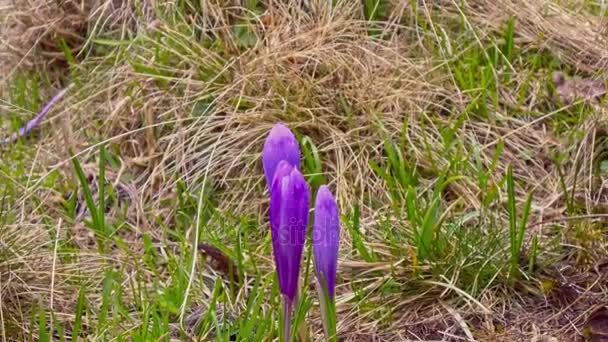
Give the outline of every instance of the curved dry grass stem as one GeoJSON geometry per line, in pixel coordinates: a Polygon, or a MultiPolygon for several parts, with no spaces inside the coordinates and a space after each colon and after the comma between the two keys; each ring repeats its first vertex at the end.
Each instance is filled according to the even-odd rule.
{"type": "Polygon", "coordinates": [[[604,70],[608,67],[608,42],[605,21],[600,16],[592,15],[587,7],[574,9],[571,2],[559,2],[548,0],[533,1],[521,0],[514,1],[506,0],[495,1],[489,0],[470,0],[463,2],[449,0],[436,3],[437,10],[442,11],[466,12],[466,16],[486,30],[488,29],[502,32],[506,20],[511,16],[516,19],[518,28],[517,32],[523,43],[537,44],[552,51],[570,65],[583,71],[592,73],[604,70]],[[464,8],[460,7],[464,2],[464,8]]]}

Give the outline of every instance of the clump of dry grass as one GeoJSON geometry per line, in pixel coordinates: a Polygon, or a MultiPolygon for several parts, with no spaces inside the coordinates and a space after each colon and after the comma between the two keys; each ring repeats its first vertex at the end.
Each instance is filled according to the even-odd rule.
{"type": "MultiPolygon", "coordinates": [[[[20,1],[10,1],[5,1],[1,14],[3,28],[0,38],[2,45],[3,64],[10,65],[9,69],[14,70],[18,68],[35,70],[36,66],[46,70],[53,65],[66,65],[66,57],[60,46],[60,40],[64,41],[68,49],[75,55],[79,52],[85,41],[87,33],[87,18],[91,7],[89,2],[72,0],[59,2],[55,1],[40,1],[36,0],[20,1]]],[[[10,73],[2,76],[7,77],[10,73]]]]}
{"type": "MultiPolygon", "coordinates": [[[[165,65],[151,57],[152,50],[140,50],[131,62],[151,68],[144,72],[120,66],[94,74],[80,94],[94,94],[77,103],[78,108],[87,108],[88,116],[73,117],[72,127],[83,127],[74,133],[76,142],[94,125],[101,125],[100,139],[113,139],[121,149],[120,155],[141,174],[146,174],[141,185],[150,198],[161,199],[172,192],[178,179],[192,185],[205,174],[207,165],[211,166],[210,178],[241,200],[225,202],[242,211],[252,210],[248,200],[257,194],[252,190],[260,182],[257,159],[265,131],[277,120],[286,121],[299,131],[314,138],[322,154],[338,162],[325,171],[337,175],[336,183],[343,199],[350,201],[358,195],[351,191],[351,184],[358,184],[359,195],[376,189],[367,185],[370,177],[365,155],[377,154],[377,146],[395,134],[406,116],[425,111],[439,111],[438,98],[448,98],[450,90],[444,89],[442,75],[429,71],[431,60],[418,55],[405,43],[396,38],[388,43],[366,35],[367,25],[359,16],[357,7],[350,5],[329,13],[291,14],[292,8],[280,7],[272,13],[272,24],[253,22],[249,26],[258,37],[256,45],[242,51],[235,57],[225,58],[226,51],[190,45],[188,41],[202,27],[194,26],[185,35],[161,24],[157,30],[168,39],[151,46],[165,51],[176,64],[165,65]],[[166,71],[168,83],[160,85],[157,76],[147,73],[151,69],[166,71]],[[210,80],[201,79],[200,72],[213,71],[214,75],[210,80]],[[233,191],[241,183],[247,196],[233,191]],[[188,48],[181,52],[171,48],[175,44],[188,48]],[[142,85],[133,89],[133,82],[142,85]]],[[[217,23],[229,22],[235,13],[225,13],[211,6],[208,13],[224,16],[199,20],[217,23]]],[[[211,34],[221,35],[226,28],[209,27],[211,34]]]]}
{"type": "Polygon", "coordinates": [[[604,71],[608,65],[608,33],[605,18],[593,15],[585,7],[577,6],[568,6],[573,1],[557,2],[548,0],[538,1],[504,1],[477,0],[465,2],[463,8],[454,1],[441,1],[436,6],[439,11],[448,10],[459,16],[463,15],[480,30],[485,31],[491,30],[499,32],[503,31],[504,24],[509,17],[515,17],[518,37],[525,43],[531,44],[551,51],[571,67],[587,73],[595,73],[604,71]],[[580,7],[576,11],[571,7],[580,7]]]}
{"type": "Polygon", "coordinates": [[[46,224],[25,220],[13,225],[3,225],[0,229],[0,279],[2,299],[0,309],[2,317],[4,339],[32,334],[36,337],[37,327],[31,325],[30,315],[39,308],[47,308],[59,313],[55,319],[62,321],[72,321],[79,288],[73,285],[78,282],[92,288],[100,286],[103,274],[99,272],[100,267],[110,261],[108,257],[94,253],[80,253],[77,262],[67,260],[73,255],[64,251],[60,244],[69,235],[61,219],[51,232],[46,224]]]}
{"type": "Polygon", "coordinates": [[[76,0],[57,1],[53,0],[3,0],[0,4],[0,49],[2,77],[1,90],[14,73],[26,71],[41,72],[52,76],[52,80],[60,79],[64,76],[71,58],[81,60],[92,51],[87,48],[94,38],[125,39],[127,34],[136,34],[138,27],[147,27],[141,21],[153,22],[153,18],[150,12],[150,5],[147,1],[115,0],[102,0],[98,1],[76,0]]]}

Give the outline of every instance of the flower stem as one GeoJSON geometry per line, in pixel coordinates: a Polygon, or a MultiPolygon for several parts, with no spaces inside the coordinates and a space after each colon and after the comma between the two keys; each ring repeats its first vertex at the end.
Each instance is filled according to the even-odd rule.
{"type": "Polygon", "coordinates": [[[291,342],[291,325],[292,317],[293,303],[290,299],[285,296],[282,296],[283,308],[283,337],[282,341],[287,342],[291,342]]]}
{"type": "Polygon", "coordinates": [[[318,282],[315,284],[320,297],[319,295],[320,309],[321,307],[322,322],[325,335],[325,336],[329,338],[330,334],[328,324],[328,315],[326,298],[325,297],[324,292],[318,282]]]}
{"type": "Polygon", "coordinates": [[[317,282],[316,285],[317,290],[319,293],[319,300],[321,308],[322,320],[324,331],[327,341],[333,342],[337,341],[336,311],[335,299],[329,297],[329,296],[323,275],[321,275],[321,282],[317,282]]]}

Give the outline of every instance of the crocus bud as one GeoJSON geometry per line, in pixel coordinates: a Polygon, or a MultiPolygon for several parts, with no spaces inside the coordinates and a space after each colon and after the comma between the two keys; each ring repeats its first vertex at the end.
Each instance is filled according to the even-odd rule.
{"type": "Polygon", "coordinates": [[[269,213],[273,251],[278,279],[280,292],[283,298],[284,326],[284,337],[289,341],[291,322],[291,315],[294,302],[297,296],[301,259],[307,232],[309,207],[309,191],[303,175],[289,161],[281,160],[277,166],[270,192],[270,204],[269,213]]]}
{"type": "Polygon", "coordinates": [[[286,161],[296,169],[300,171],[300,149],[297,141],[290,129],[281,123],[277,123],[270,132],[264,144],[262,155],[264,172],[269,190],[272,191],[272,183],[277,167],[282,160],[286,161]]]}
{"type": "Polygon", "coordinates": [[[322,286],[321,275],[322,275],[327,287],[329,299],[333,300],[335,289],[337,264],[339,244],[339,221],[337,205],[333,195],[327,187],[323,185],[318,190],[315,202],[314,210],[313,233],[313,249],[315,265],[318,283],[322,286]]]}
{"type": "Polygon", "coordinates": [[[329,189],[323,185],[319,189],[315,200],[312,243],[317,280],[316,286],[319,293],[323,326],[328,341],[336,341],[336,317],[334,297],[335,293],[336,275],[339,244],[339,219],[337,205],[329,189]]]}

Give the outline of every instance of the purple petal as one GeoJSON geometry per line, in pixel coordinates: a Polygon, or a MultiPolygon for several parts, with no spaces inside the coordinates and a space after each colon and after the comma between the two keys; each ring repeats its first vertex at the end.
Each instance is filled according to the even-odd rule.
{"type": "Polygon", "coordinates": [[[35,127],[40,123],[45,116],[51,109],[67,92],[72,86],[71,84],[70,86],[62,90],[52,98],[38,114],[23,127],[19,128],[18,132],[0,141],[0,144],[5,144],[12,143],[16,141],[21,137],[23,137],[28,134],[35,127]]]}
{"type": "Polygon", "coordinates": [[[272,183],[270,205],[269,211],[273,250],[278,275],[280,292],[291,301],[295,299],[297,292],[301,258],[307,232],[309,207],[309,191],[304,178],[300,172],[286,161],[280,161],[272,183]]]}
{"type": "Polygon", "coordinates": [[[337,205],[333,195],[327,187],[324,185],[319,188],[315,202],[312,240],[316,271],[318,281],[321,285],[321,274],[323,274],[327,287],[329,298],[333,299],[335,289],[339,242],[339,221],[337,205]]]}
{"type": "Polygon", "coordinates": [[[296,169],[300,170],[300,149],[297,141],[290,129],[281,123],[277,123],[270,132],[264,144],[262,155],[264,172],[269,189],[271,189],[272,180],[274,179],[274,174],[280,161],[285,160],[295,167],[296,169]]]}

